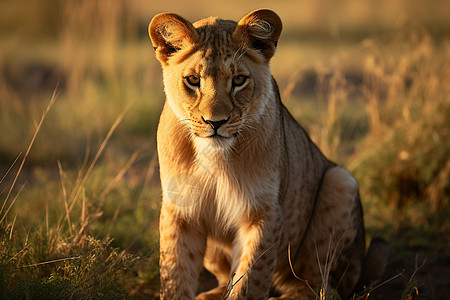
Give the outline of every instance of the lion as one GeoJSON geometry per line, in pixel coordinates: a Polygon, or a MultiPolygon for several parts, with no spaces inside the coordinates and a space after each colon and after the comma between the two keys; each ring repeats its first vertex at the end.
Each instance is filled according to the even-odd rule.
{"type": "Polygon", "coordinates": [[[162,201],[160,217],[160,257],[161,299],[286,299],[315,299],[318,293],[337,293],[343,298],[350,296],[361,277],[365,279],[360,285],[380,277],[387,262],[387,243],[380,238],[372,242],[370,255],[365,258],[365,236],[362,211],[357,182],[348,171],[326,158],[282,103],[276,81],[271,74],[270,61],[275,53],[282,28],[281,20],[275,12],[267,9],[259,9],[244,16],[238,23],[211,17],[192,23],[177,14],[162,13],[155,16],[149,26],[149,35],[162,68],[166,99],[160,118],[157,133],[157,143],[162,189],[162,201]],[[217,278],[218,286],[212,290],[196,295],[199,276],[203,266],[217,278]]]}

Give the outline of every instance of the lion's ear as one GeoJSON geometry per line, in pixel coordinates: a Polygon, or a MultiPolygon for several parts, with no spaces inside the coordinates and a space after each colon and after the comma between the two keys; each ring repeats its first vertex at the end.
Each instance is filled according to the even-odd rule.
{"type": "Polygon", "coordinates": [[[161,63],[166,65],[169,57],[180,50],[192,45],[199,38],[196,30],[191,23],[180,16],[172,13],[160,13],[153,18],[149,25],[148,31],[154,47],[158,59],[161,63]]]}
{"type": "Polygon", "coordinates": [[[274,54],[278,40],[282,30],[282,23],[280,17],[273,11],[266,9],[260,9],[252,12],[243,17],[239,22],[233,34],[233,39],[238,42],[244,43],[249,47],[260,51],[268,62],[274,54]]]}

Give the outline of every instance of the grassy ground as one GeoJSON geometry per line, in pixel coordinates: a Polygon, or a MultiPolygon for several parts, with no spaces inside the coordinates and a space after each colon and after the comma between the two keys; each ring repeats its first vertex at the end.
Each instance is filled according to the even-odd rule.
{"type": "Polygon", "coordinates": [[[156,297],[159,285],[157,220],[160,198],[155,142],[156,125],[164,98],[159,67],[146,34],[146,28],[151,17],[160,11],[175,11],[192,20],[211,15],[237,19],[256,7],[269,7],[278,12],[284,21],[284,30],[271,68],[280,85],[284,103],[309,132],[326,154],[352,171],[360,182],[368,237],[381,234],[390,241],[392,256],[384,280],[392,280],[372,292],[367,299],[410,299],[417,289],[419,294],[415,299],[445,299],[450,292],[450,224],[449,220],[450,170],[450,55],[448,1],[397,1],[328,1],[303,2],[293,1],[251,1],[219,5],[209,1],[190,3],[167,1],[155,3],[140,1],[17,0],[0,2],[0,295],[0,299],[71,298],[104,299],[156,297]]]}

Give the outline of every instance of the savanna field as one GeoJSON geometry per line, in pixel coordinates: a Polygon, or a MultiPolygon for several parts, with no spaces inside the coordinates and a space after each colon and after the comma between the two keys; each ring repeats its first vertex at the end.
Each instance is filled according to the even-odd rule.
{"type": "MultiPolygon", "coordinates": [[[[211,1],[67,0],[2,0],[0,4],[0,299],[157,299],[159,290],[158,251],[158,220],[161,195],[156,148],[156,127],[164,99],[161,71],[147,34],[148,23],[157,12],[173,11],[192,21],[211,16],[238,20],[249,11],[262,7],[270,8],[280,15],[284,27],[272,65],[272,72],[278,82],[284,103],[326,155],[350,170],[360,183],[368,242],[372,236],[382,236],[389,241],[391,254],[389,264],[382,280],[353,299],[450,299],[450,4],[447,0],[387,1],[331,0],[309,1],[230,1],[215,3],[211,1]]],[[[320,299],[334,299],[332,294],[320,299]]]]}

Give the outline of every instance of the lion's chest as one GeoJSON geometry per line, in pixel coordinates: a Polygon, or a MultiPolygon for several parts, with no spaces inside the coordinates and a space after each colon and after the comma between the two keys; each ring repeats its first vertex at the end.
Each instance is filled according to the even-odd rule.
{"type": "Polygon", "coordinates": [[[191,174],[192,190],[196,194],[195,198],[197,199],[189,213],[198,215],[211,233],[231,231],[235,228],[239,227],[243,219],[268,206],[272,206],[274,202],[278,202],[279,180],[271,176],[264,176],[255,172],[251,172],[239,171],[221,166],[221,168],[216,168],[214,172],[206,170],[201,167],[197,169],[191,174]]]}

